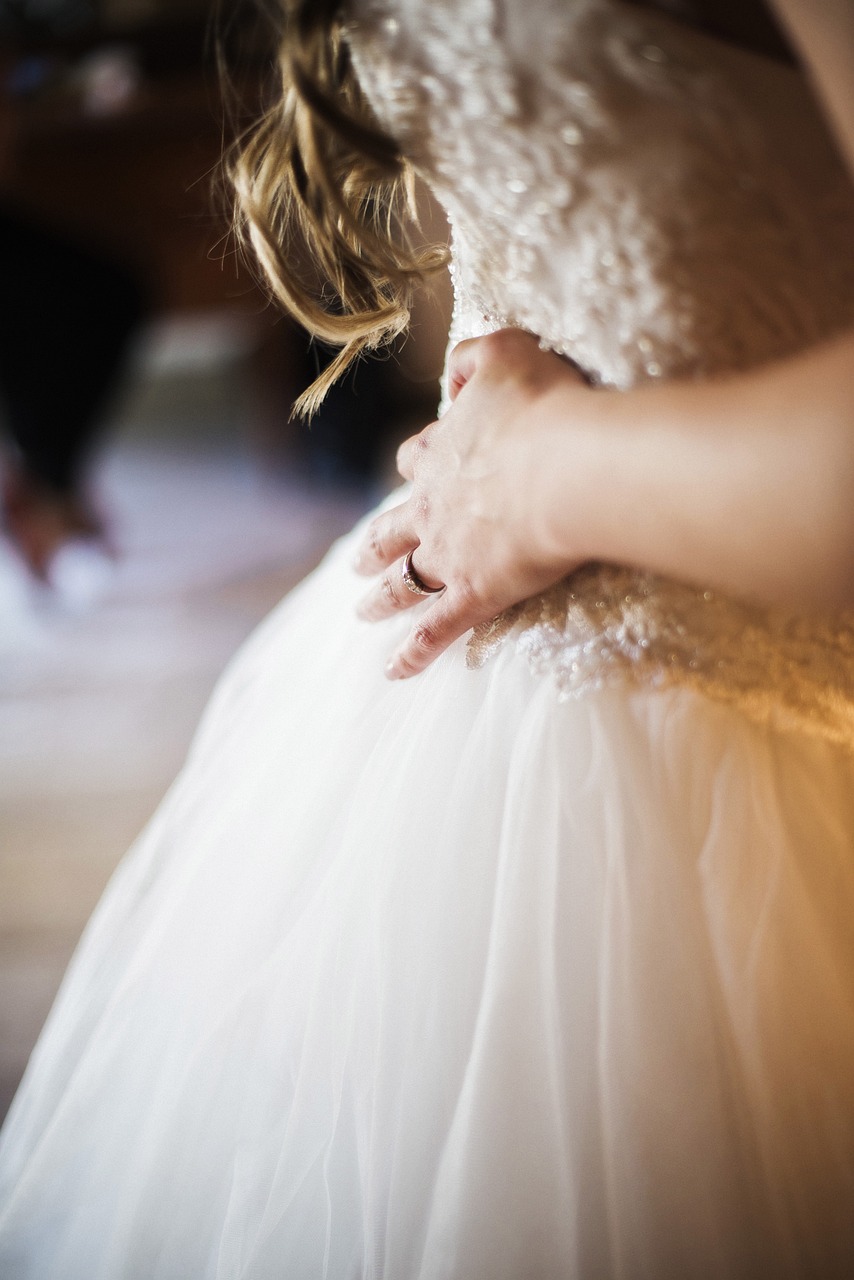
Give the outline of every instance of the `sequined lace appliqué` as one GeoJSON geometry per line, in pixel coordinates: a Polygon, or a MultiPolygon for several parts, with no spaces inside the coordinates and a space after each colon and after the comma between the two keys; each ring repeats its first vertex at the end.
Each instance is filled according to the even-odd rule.
{"type": "MultiPolygon", "coordinates": [[[[453,231],[455,304],[451,343],[512,323],[537,335],[544,345],[572,358],[598,385],[627,389],[650,379],[705,376],[745,368],[801,348],[854,321],[854,196],[820,126],[811,126],[800,152],[789,147],[786,102],[802,117],[815,110],[793,73],[731,51],[678,25],[609,0],[352,0],[355,65],[380,120],[399,140],[447,210],[453,231]],[[759,112],[756,92],[745,102],[746,79],[762,79],[759,112]]],[[[593,566],[473,633],[468,660],[478,666],[511,638],[537,672],[554,676],[563,697],[629,678],[658,686],[682,684],[734,705],[756,720],[796,726],[854,745],[854,618],[796,619],[630,570],[593,566]]]]}
{"type": "Polygon", "coordinates": [[[854,746],[854,618],[822,622],[740,604],[709,590],[702,590],[632,571],[591,565],[551,591],[519,605],[476,632],[468,646],[469,666],[481,666],[512,632],[536,674],[551,674],[563,699],[629,679],[660,689],[680,684],[740,709],[756,722],[818,734],[842,745],[854,746]]]}

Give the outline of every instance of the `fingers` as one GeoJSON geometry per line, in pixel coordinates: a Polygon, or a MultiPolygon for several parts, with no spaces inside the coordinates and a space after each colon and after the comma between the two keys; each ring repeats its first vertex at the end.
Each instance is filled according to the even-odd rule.
{"type": "Polygon", "coordinates": [[[396,463],[399,474],[407,481],[415,481],[419,459],[425,458],[432,439],[440,424],[435,422],[429,424],[420,431],[407,439],[399,446],[396,456],[396,463]]]}
{"type": "Polygon", "coordinates": [[[412,527],[408,505],[404,504],[383,513],[372,521],[356,554],[354,565],[355,571],[365,576],[373,576],[400,559],[420,541],[412,527]]]}
{"type": "Polygon", "coordinates": [[[451,401],[455,401],[460,391],[476,370],[482,339],[475,338],[464,340],[457,344],[450,353],[448,368],[448,393],[451,401]]]}
{"type": "MultiPolygon", "coordinates": [[[[372,621],[381,620],[410,607],[425,598],[424,594],[416,591],[407,585],[403,570],[405,565],[400,561],[390,567],[369,593],[365,596],[357,607],[357,613],[363,620],[372,621]]],[[[442,588],[427,575],[422,578],[421,571],[412,566],[415,575],[429,587],[442,588]]]]}
{"type": "Polygon", "coordinates": [[[469,603],[454,595],[449,591],[423,611],[403,644],[386,664],[386,674],[389,679],[405,679],[418,674],[428,666],[455,640],[469,630],[480,620],[480,612],[473,612],[469,603]]]}
{"type": "Polygon", "coordinates": [[[512,328],[505,328],[477,338],[466,339],[457,344],[450,354],[448,368],[448,387],[450,399],[454,401],[467,382],[481,369],[489,365],[503,366],[509,361],[518,361],[520,352],[530,352],[532,344],[536,349],[536,339],[524,330],[512,328]]]}
{"type": "Polygon", "coordinates": [[[410,481],[414,480],[414,464],[421,433],[409,438],[401,444],[397,451],[396,458],[396,464],[398,472],[404,480],[410,481]]]}

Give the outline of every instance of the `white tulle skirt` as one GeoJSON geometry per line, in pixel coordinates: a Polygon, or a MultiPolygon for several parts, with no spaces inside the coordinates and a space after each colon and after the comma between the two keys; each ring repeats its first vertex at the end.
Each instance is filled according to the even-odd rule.
{"type": "Polygon", "coordinates": [[[351,607],[365,587],[350,571],[353,542],[346,539],[262,627],[230,667],[206,716],[184,773],[115,878],[84,937],[7,1124],[0,1160],[0,1275],[6,1280],[548,1280],[571,1278],[850,1276],[854,1271],[854,761],[822,741],[763,729],[689,691],[611,690],[563,703],[508,645],[482,670],[468,671],[459,645],[413,682],[387,683],[382,665],[410,618],[373,626],[355,621],[351,607]]]}

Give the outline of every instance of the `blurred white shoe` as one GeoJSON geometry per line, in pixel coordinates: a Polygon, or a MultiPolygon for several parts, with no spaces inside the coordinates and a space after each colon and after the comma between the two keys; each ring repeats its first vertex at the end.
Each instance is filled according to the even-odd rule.
{"type": "Polygon", "coordinates": [[[32,606],[30,578],[22,563],[5,541],[0,540],[0,655],[24,648],[31,644],[38,631],[38,627],[32,606]]]}
{"type": "Polygon", "coordinates": [[[109,588],[116,574],[116,562],[100,541],[92,538],[73,538],[63,543],[52,556],[45,573],[47,584],[54,594],[57,603],[72,612],[84,612],[98,603],[109,588]]]}

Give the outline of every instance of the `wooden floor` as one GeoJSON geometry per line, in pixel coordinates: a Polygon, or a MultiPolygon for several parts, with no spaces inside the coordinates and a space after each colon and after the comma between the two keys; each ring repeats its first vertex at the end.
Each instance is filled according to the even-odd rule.
{"type": "MultiPolygon", "coordinates": [[[[0,1116],[5,1113],[77,938],[112,869],[154,808],[179,767],[209,690],[231,653],[268,610],[319,559],[332,539],[351,525],[367,500],[361,495],[308,491],[287,476],[264,480],[231,423],[216,422],[215,402],[202,374],[198,390],[209,398],[207,429],[201,432],[151,430],[126,421],[101,465],[97,484],[114,533],[119,558],[93,601],[77,606],[33,595],[7,546],[0,542],[0,1116]]],[[[168,399],[156,412],[169,418],[168,399]]]]}

